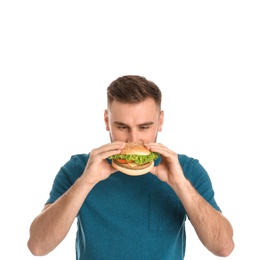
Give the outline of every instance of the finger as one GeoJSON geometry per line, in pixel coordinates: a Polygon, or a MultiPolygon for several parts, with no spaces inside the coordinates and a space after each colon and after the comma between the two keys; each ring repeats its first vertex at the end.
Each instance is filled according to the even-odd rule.
{"type": "Polygon", "coordinates": [[[149,143],[144,146],[148,147],[146,148],[153,152],[156,152],[162,154],[173,152],[170,150],[165,146],[159,143],[149,143]]]}
{"type": "Polygon", "coordinates": [[[121,149],[123,149],[125,145],[125,142],[116,141],[116,142],[106,144],[98,148],[92,150],[91,153],[92,156],[97,158],[98,157],[102,159],[108,158],[109,156],[120,153],[121,149]]]}

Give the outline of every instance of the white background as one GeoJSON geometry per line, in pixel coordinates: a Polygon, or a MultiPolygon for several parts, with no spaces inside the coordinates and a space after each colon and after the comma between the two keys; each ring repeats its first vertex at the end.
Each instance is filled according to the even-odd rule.
{"type": "MultiPolygon", "coordinates": [[[[236,248],[228,260],[260,259],[259,248],[259,135],[260,37],[260,9],[257,1],[94,1],[6,1],[0,2],[0,100],[1,126],[0,131],[1,213],[0,217],[1,259],[36,259],[29,252],[26,245],[29,234],[29,226],[34,217],[40,212],[48,196],[55,174],[72,154],[86,152],[110,141],[103,122],[103,112],[106,106],[106,88],[110,82],[119,76],[127,74],[140,74],[155,82],[163,90],[163,108],[165,112],[165,125],[157,140],[173,150],[199,159],[210,175],[215,189],[217,202],[234,227],[236,248]]],[[[201,244],[187,220],[187,245],[186,260],[203,259],[220,259],[207,251],[201,244]]],[[[71,232],[57,248],[43,259],[75,259],[74,244],[76,228],[74,224],[71,232]]]]}

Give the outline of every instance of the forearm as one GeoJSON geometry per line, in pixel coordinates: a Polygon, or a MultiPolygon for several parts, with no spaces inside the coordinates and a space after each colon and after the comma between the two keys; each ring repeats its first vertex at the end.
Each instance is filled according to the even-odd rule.
{"type": "Polygon", "coordinates": [[[80,208],[86,197],[94,185],[86,185],[82,179],[78,179],[72,187],[63,195],[56,201],[48,207],[39,215],[35,219],[32,223],[30,229],[30,237],[28,243],[28,247],[34,255],[46,255],[51,251],[64,239],[68,232],[80,208]]]}
{"type": "Polygon", "coordinates": [[[184,207],[191,222],[194,227],[197,234],[201,241],[207,249],[213,253],[218,256],[228,256],[232,251],[234,247],[233,236],[233,230],[231,225],[227,219],[218,211],[213,208],[193,187],[187,179],[182,184],[174,185],[172,187],[181,200],[184,207]]]}

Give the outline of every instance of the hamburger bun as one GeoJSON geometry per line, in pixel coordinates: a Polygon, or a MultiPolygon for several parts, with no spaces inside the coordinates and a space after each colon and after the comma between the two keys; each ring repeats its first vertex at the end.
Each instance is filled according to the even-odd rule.
{"type": "Polygon", "coordinates": [[[154,161],[153,161],[149,163],[145,164],[147,166],[143,168],[142,167],[140,168],[134,167],[136,168],[130,168],[126,167],[123,165],[118,164],[115,160],[112,160],[112,166],[119,171],[124,173],[128,175],[135,176],[143,175],[151,171],[154,166],[154,161]]]}

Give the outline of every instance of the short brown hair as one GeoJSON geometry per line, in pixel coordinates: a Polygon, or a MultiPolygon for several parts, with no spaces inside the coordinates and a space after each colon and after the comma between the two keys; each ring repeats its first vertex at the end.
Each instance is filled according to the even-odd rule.
{"type": "Polygon", "coordinates": [[[127,76],[122,76],[113,81],[107,88],[107,101],[109,106],[113,101],[117,101],[123,103],[128,103],[130,104],[142,102],[148,98],[152,98],[156,103],[160,110],[161,106],[161,102],[162,96],[161,92],[159,88],[156,84],[149,80],[144,77],[135,75],[125,75],[127,76]]]}

